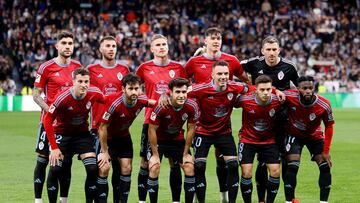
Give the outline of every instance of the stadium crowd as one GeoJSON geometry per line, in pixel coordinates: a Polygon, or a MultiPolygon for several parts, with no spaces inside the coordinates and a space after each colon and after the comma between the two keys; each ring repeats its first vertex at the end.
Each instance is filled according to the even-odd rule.
{"type": "Polygon", "coordinates": [[[319,92],[360,92],[360,22],[359,1],[337,1],[333,0],[323,1],[308,1],[304,2],[299,0],[288,1],[284,0],[272,1],[234,1],[218,0],[192,1],[188,0],[171,2],[138,0],[128,1],[99,1],[95,0],[83,1],[79,0],[69,1],[41,0],[12,1],[0,0],[0,89],[3,94],[14,94],[14,80],[18,83],[17,93],[21,93],[21,87],[32,87],[39,63],[55,57],[57,52],[54,47],[56,36],[60,30],[67,29],[75,33],[76,39],[74,58],[78,60],[85,66],[98,60],[101,56],[98,50],[98,39],[109,34],[116,36],[118,47],[118,59],[133,71],[144,61],[151,59],[151,53],[149,47],[150,38],[155,33],[161,33],[169,38],[169,53],[172,59],[184,63],[189,59],[197,48],[201,45],[204,29],[214,26],[221,27],[224,31],[222,51],[233,54],[240,60],[260,55],[261,41],[266,35],[275,34],[280,40],[280,45],[283,49],[281,55],[295,62],[300,75],[313,75],[319,83],[319,92]]]}

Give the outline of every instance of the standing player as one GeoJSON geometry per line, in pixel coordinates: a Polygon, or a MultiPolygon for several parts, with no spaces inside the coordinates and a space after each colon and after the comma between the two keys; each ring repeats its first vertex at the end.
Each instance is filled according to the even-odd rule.
{"type": "Polygon", "coordinates": [[[229,66],[227,62],[223,61],[218,61],[213,64],[212,73],[212,81],[194,85],[192,91],[187,94],[190,97],[196,98],[200,108],[201,114],[194,139],[195,163],[196,194],[199,202],[201,203],[205,202],[206,182],[205,173],[206,165],[206,161],[209,149],[213,145],[220,150],[220,152],[224,157],[228,171],[225,183],[227,187],[229,202],[235,202],[237,195],[239,183],[238,164],[236,157],[236,146],[232,135],[230,118],[237,95],[248,91],[248,86],[241,83],[229,82],[229,66]]]}
{"type": "MultiPolygon", "coordinates": [[[[125,75],[129,73],[129,70],[126,66],[116,63],[117,44],[115,38],[111,36],[104,36],[100,41],[100,46],[99,50],[102,56],[100,63],[96,64],[92,64],[87,67],[90,73],[91,85],[99,88],[105,96],[107,96],[121,91],[122,86],[121,81],[125,75]]],[[[95,103],[92,107],[91,113],[92,127],[91,134],[97,137],[97,133],[104,110],[104,105],[99,103],[95,103]]],[[[119,202],[120,193],[119,195],[120,177],[119,170],[118,166],[119,166],[118,162],[115,159],[112,163],[114,168],[112,176],[113,196],[113,202],[119,202]]],[[[107,199],[108,191],[107,175],[104,174],[101,167],[99,170],[99,177],[98,182],[100,199],[107,199]]]]}
{"type": "Polygon", "coordinates": [[[295,195],[296,178],[299,167],[302,150],[305,144],[311,154],[312,160],[317,162],[320,173],[318,182],[320,189],[320,202],[323,203],[327,202],[329,196],[331,184],[331,176],[330,169],[332,165],[330,157],[330,146],[333,134],[333,128],[334,122],[331,107],[329,101],[321,96],[314,93],[315,87],[313,78],[309,76],[303,76],[298,79],[298,91],[294,90],[286,91],[288,108],[288,114],[289,118],[287,127],[288,131],[288,134],[286,138],[286,157],[288,164],[288,168],[285,180],[285,190],[286,202],[291,203],[295,195]],[[325,126],[325,139],[321,127],[321,120],[325,126]]]}
{"type": "MultiPolygon", "coordinates": [[[[136,73],[141,79],[143,83],[144,81],[146,94],[149,99],[158,100],[161,94],[165,93],[168,89],[168,83],[173,79],[179,77],[188,78],[182,65],[169,59],[168,52],[168,45],[167,38],[159,34],[152,36],[150,49],[154,56],[154,59],[141,64],[136,71],[136,73]]],[[[138,177],[138,194],[140,203],[145,203],[147,192],[148,168],[148,163],[146,159],[146,152],[148,140],[148,126],[151,112],[151,108],[146,108],[145,115],[145,119],[142,131],[140,157],[141,155],[140,169],[138,177]]],[[[170,163],[172,167],[170,171],[170,183],[172,194],[173,202],[179,202],[181,193],[181,175],[180,166],[177,164],[170,163]]]]}
{"type": "MultiPolygon", "coordinates": [[[[49,147],[48,142],[43,125],[43,117],[46,112],[48,112],[49,106],[54,100],[55,95],[67,87],[72,86],[72,78],[71,74],[76,68],[81,67],[80,63],[71,59],[71,55],[73,54],[74,46],[74,37],[72,33],[64,31],[58,34],[55,46],[58,52],[58,56],[55,58],[45,62],[39,66],[36,78],[34,85],[33,96],[34,101],[41,107],[42,111],[37,140],[36,151],[38,154],[36,166],[34,170],[34,183],[35,203],[41,203],[43,199],[41,199],[44,181],[45,181],[46,167],[48,163],[49,147]],[[45,98],[40,97],[43,92],[45,94],[45,98]]],[[[69,172],[60,182],[61,189],[60,194],[60,199],[62,203],[67,202],[67,198],[70,184],[71,173],[70,175],[71,165],[71,159],[69,162],[63,163],[64,170],[69,172]]],[[[53,177],[50,173],[48,178],[53,177]]]]}
{"type": "MultiPolygon", "coordinates": [[[[273,80],[272,85],[281,91],[286,90],[291,88],[291,81],[296,87],[298,76],[297,69],[294,63],[286,59],[279,56],[281,50],[280,49],[279,42],[276,37],[272,36],[267,36],[262,42],[262,47],[261,52],[263,56],[241,61],[241,63],[245,71],[251,74],[252,84],[255,84],[255,80],[261,75],[265,75],[269,76],[273,80]]],[[[267,167],[263,160],[259,160],[256,171],[256,175],[257,189],[259,202],[264,202],[265,199],[266,187],[268,180],[267,167]]],[[[285,129],[282,127],[277,128],[277,142],[279,146],[281,154],[284,155],[284,146],[283,146],[285,135],[285,129]]],[[[278,117],[278,126],[284,126],[285,126],[287,118],[285,106],[284,109],[278,117]]],[[[283,177],[283,181],[285,176],[286,168],[285,158],[283,157],[282,171],[283,177]]]]}
{"type": "MultiPolygon", "coordinates": [[[[198,49],[204,53],[189,59],[185,66],[185,69],[189,77],[194,79],[194,83],[202,83],[211,81],[212,65],[217,61],[222,60],[226,61],[229,65],[229,79],[233,81],[233,76],[236,76],[244,82],[248,82],[249,80],[246,75],[239,61],[235,56],[221,52],[222,40],[222,34],[220,29],[213,27],[207,29],[205,33],[205,38],[204,43],[206,47],[198,49]]],[[[216,150],[217,167],[216,169],[220,190],[221,196],[223,203],[228,201],[227,193],[226,180],[227,174],[226,165],[221,155],[217,149],[216,150]]]]}
{"type": "MultiPolygon", "coordinates": [[[[120,196],[117,202],[126,203],[128,199],[128,195],[130,191],[133,151],[133,146],[130,133],[129,128],[137,116],[144,107],[155,104],[156,100],[148,100],[145,95],[140,95],[140,85],[141,81],[139,77],[132,73],[128,73],[122,80],[122,93],[114,94],[110,96],[105,112],[103,115],[99,130],[99,138],[101,147],[101,151],[99,155],[99,168],[101,171],[104,167],[103,173],[106,177],[109,172],[110,167],[106,167],[107,161],[111,158],[112,162],[118,165],[112,170],[119,170],[120,177],[119,178],[120,184],[117,192],[120,196]]],[[[100,195],[100,198],[106,202],[106,198],[100,195]]]]}
{"type": "Polygon", "coordinates": [[[272,203],[276,197],[280,182],[280,159],[279,150],[276,141],[276,135],[275,131],[276,125],[276,117],[281,109],[281,104],[275,95],[271,93],[272,91],[272,83],[271,78],[265,75],[261,75],[255,80],[256,90],[257,91],[242,95],[238,99],[237,106],[243,108],[242,115],[242,127],[239,132],[239,140],[238,155],[242,170],[241,185],[242,196],[245,203],[251,203],[252,187],[252,172],[253,162],[256,152],[259,158],[265,162],[270,173],[270,176],[267,183],[267,195],[266,202],[272,203]]]}
{"type": "Polygon", "coordinates": [[[66,161],[66,159],[72,159],[74,154],[79,154],[80,159],[83,161],[87,175],[85,183],[85,188],[86,202],[91,202],[97,198],[97,181],[98,169],[96,161],[96,156],[94,146],[94,137],[90,135],[88,128],[88,117],[92,104],[96,102],[104,102],[104,98],[103,95],[99,89],[95,87],[89,87],[90,79],[88,70],[83,68],[78,68],[73,73],[73,86],[70,88],[65,90],[59,94],[49,108],[48,112],[45,116],[44,121],[44,127],[51,147],[49,159],[50,163],[50,170],[56,178],[47,181],[49,202],[56,202],[57,198],[57,190],[58,180],[62,179],[63,172],[62,163],[66,161]]]}
{"type": "Polygon", "coordinates": [[[159,187],[158,183],[158,179],[160,171],[160,163],[163,156],[170,158],[177,164],[179,163],[185,174],[184,186],[185,194],[185,203],[192,203],[195,191],[194,163],[191,155],[190,154],[190,148],[195,132],[196,123],[199,117],[199,112],[196,102],[187,98],[187,93],[189,85],[190,85],[188,80],[184,78],[177,78],[169,82],[170,96],[170,106],[167,107],[157,106],[153,109],[150,119],[148,136],[150,145],[148,157],[149,161],[149,169],[148,188],[150,200],[151,203],[156,203],[158,198],[158,191],[159,187]],[[187,135],[185,140],[184,135],[183,125],[187,120],[187,135]]]}

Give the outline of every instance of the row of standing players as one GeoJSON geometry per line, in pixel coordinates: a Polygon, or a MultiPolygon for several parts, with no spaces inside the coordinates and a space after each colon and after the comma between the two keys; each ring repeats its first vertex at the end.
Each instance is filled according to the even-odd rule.
{"type": "MultiPolygon", "coordinates": [[[[60,33],[57,44],[58,57],[44,63],[39,68],[35,83],[34,99],[45,112],[59,112],[71,115],[79,111],[91,108],[91,112],[103,112],[108,105],[109,109],[104,115],[97,113],[92,114],[92,133],[99,133],[102,149],[97,160],[94,153],[85,149],[78,143],[80,136],[70,136],[75,133],[86,132],[85,127],[80,128],[75,126],[83,126],[86,115],[72,116],[71,120],[65,117],[62,124],[57,117],[54,125],[56,136],[49,140],[52,145],[51,167],[48,174],[47,187],[50,202],[56,202],[59,185],[60,183],[60,200],[66,203],[71,179],[71,158],[74,153],[80,154],[87,172],[85,191],[87,201],[91,202],[94,197],[107,201],[107,179],[109,164],[106,157],[110,151],[113,170],[112,180],[114,202],[126,202],[130,187],[131,161],[133,156],[131,139],[128,129],[141,108],[149,104],[149,100],[157,100],[168,88],[169,81],[177,77],[192,78],[196,84],[191,92],[204,91],[206,96],[200,96],[192,106],[199,106],[201,112],[209,112],[201,115],[195,132],[187,114],[182,120],[188,120],[188,139],[190,131],[194,133],[195,161],[191,161],[185,149],[184,154],[185,161],[179,158],[179,154],[166,154],[174,150],[162,146],[171,146],[171,143],[161,144],[163,140],[158,139],[159,152],[154,151],[155,146],[148,148],[148,132],[158,132],[160,123],[155,122],[160,108],[151,113],[151,108],[146,109],[142,136],[141,163],[138,179],[138,190],[139,202],[145,202],[147,191],[153,203],[157,198],[157,170],[149,170],[149,163],[152,169],[158,169],[158,159],[154,156],[146,156],[152,154],[170,157],[170,182],[173,202],[180,202],[181,176],[180,167],[187,165],[195,171],[195,175],[185,171],[185,193],[195,190],[199,202],[205,202],[206,181],[205,176],[206,157],[209,147],[213,144],[218,149],[217,172],[220,189],[224,201],[234,202],[239,187],[235,144],[232,138],[230,124],[231,105],[235,104],[236,95],[243,92],[236,88],[229,92],[232,86],[238,86],[246,92],[247,85],[230,82],[226,82],[226,91],[216,91],[216,86],[225,82],[227,77],[232,80],[234,75],[242,80],[248,82],[243,69],[252,76],[252,84],[259,75],[270,75],[274,86],[281,90],[289,89],[291,80],[296,86],[298,76],[294,65],[285,59],[279,57],[280,48],[276,38],[270,37],[264,39],[261,52],[264,56],[240,62],[233,56],[221,52],[221,31],[216,28],[209,28],[205,34],[205,52],[189,60],[184,69],[181,65],[168,59],[168,47],[166,38],[156,34],[151,41],[151,50],[155,58],[140,65],[136,72],[144,84],[147,98],[143,95],[138,97],[139,109],[134,112],[126,113],[132,105],[120,94],[115,93],[130,91],[126,84],[123,89],[121,82],[129,71],[126,67],[115,63],[116,43],[113,37],[105,37],[100,41],[101,63],[88,66],[92,85],[100,89],[89,87],[88,92],[101,93],[115,101],[106,105],[82,100],[75,105],[70,105],[71,98],[77,98],[73,90],[78,79],[74,77],[74,87],[56,96],[62,89],[71,86],[71,72],[82,65],[70,59],[72,54],[74,39],[71,33],[60,33]],[[220,71],[219,81],[215,80],[216,74],[212,73],[212,65],[221,59],[228,63],[228,75],[220,71]],[[63,144],[71,146],[64,149],[70,152],[66,154],[59,150],[57,154],[53,153],[57,147],[63,144]],[[116,124],[112,125],[111,113],[122,112],[114,119],[116,124]],[[56,111],[60,104],[66,105],[66,109],[56,111]],[[45,101],[40,97],[41,91],[46,94],[45,101]],[[119,149],[107,151],[106,145],[110,148],[119,149]],[[215,101],[219,104],[208,105],[215,101]],[[207,105],[201,105],[201,99],[207,105]],[[103,192],[95,193],[95,189],[103,192]],[[195,188],[189,187],[195,183],[195,188]],[[96,165],[99,160],[99,169],[96,165]],[[52,109],[48,108],[53,103],[52,109]],[[210,115],[207,119],[204,115],[210,115]],[[235,182],[230,184],[230,180],[235,182]]],[[[43,127],[38,139],[37,150],[39,154],[34,174],[35,201],[41,202],[42,189],[45,179],[45,171],[48,160],[46,135],[43,127]]],[[[270,177],[268,179],[266,165],[258,164],[257,180],[259,201],[264,201],[266,188],[279,182],[279,174],[273,174],[270,168],[270,177]]],[[[323,173],[321,188],[326,188],[321,200],[326,201],[328,197],[330,173],[329,164],[323,164],[324,160],[329,160],[328,150],[325,157],[318,149],[316,155],[322,155],[317,160],[320,170],[320,177],[323,173]]],[[[242,170],[241,186],[245,203],[250,201],[252,188],[251,175],[252,159],[251,163],[241,164],[242,170]]],[[[292,158],[288,165],[290,174],[286,174],[292,182],[288,184],[286,196],[287,201],[294,199],[294,177],[296,182],[296,174],[301,151],[297,150],[295,154],[300,155],[292,158]]],[[[247,149],[243,135],[238,149],[260,153],[259,149],[247,149]]],[[[41,123],[55,118],[52,113],[42,114],[41,123]]],[[[320,104],[331,116],[331,109],[327,102],[320,104]]],[[[302,147],[304,139],[297,142],[290,138],[289,149],[294,142],[302,147]]],[[[311,121],[324,117],[315,113],[314,117],[309,116],[311,121]]],[[[268,192],[268,203],[275,197],[268,192]]],[[[167,133],[176,132],[177,128],[170,128],[167,133]]],[[[52,128],[48,124],[47,137],[52,128]]],[[[308,128],[304,123],[298,123],[302,127],[308,128]]],[[[321,136],[314,136],[318,140],[323,140],[321,136]]],[[[259,161],[267,162],[260,156],[259,161]]],[[[192,198],[187,195],[187,203],[192,198]]],[[[328,127],[332,127],[330,119],[328,127]]],[[[136,91],[130,84],[131,90],[136,91]]],[[[301,111],[300,106],[296,112],[301,111]]]]}

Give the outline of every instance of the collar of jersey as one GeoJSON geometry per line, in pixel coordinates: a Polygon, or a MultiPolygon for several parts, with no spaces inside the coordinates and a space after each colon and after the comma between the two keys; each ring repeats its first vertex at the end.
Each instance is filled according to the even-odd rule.
{"type": "Polygon", "coordinates": [[[170,65],[168,64],[172,61],[169,59],[168,58],[165,64],[163,64],[157,63],[155,59],[152,60],[152,61],[155,65],[160,66],[165,66],[170,65]]]}
{"type": "Polygon", "coordinates": [[[263,104],[257,99],[256,94],[254,98],[256,103],[257,104],[261,106],[267,106],[270,102],[271,104],[272,99],[272,95],[270,95],[270,97],[266,103],[264,104],[263,104]]]}
{"type": "Polygon", "coordinates": [[[220,51],[214,55],[216,56],[214,57],[210,57],[209,54],[205,53],[203,55],[204,57],[210,60],[215,60],[221,57],[222,52],[220,51]]]}
{"type": "Polygon", "coordinates": [[[99,64],[103,67],[109,69],[111,69],[117,66],[117,62],[114,62],[116,63],[112,66],[108,66],[101,62],[99,64]]]}
{"type": "Polygon", "coordinates": [[[76,100],[80,100],[85,99],[83,98],[87,95],[85,94],[83,94],[85,95],[79,98],[75,96],[74,91],[72,86],[69,90],[71,93],[72,97],[76,100]]]}
{"type": "Polygon", "coordinates": [[[222,92],[226,90],[227,86],[225,86],[223,90],[220,90],[218,86],[214,83],[214,80],[212,80],[211,83],[212,86],[216,92],[222,92]]]}

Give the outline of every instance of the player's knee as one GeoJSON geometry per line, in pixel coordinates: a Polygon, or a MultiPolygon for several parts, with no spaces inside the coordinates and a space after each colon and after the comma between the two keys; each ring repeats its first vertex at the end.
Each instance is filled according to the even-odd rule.
{"type": "Polygon", "coordinates": [[[122,166],[121,167],[121,174],[126,175],[130,175],[132,171],[132,165],[130,164],[126,164],[122,166]]]}
{"type": "Polygon", "coordinates": [[[156,164],[155,164],[149,169],[150,175],[150,177],[158,177],[160,172],[160,164],[158,163],[156,164]]]}
{"type": "Polygon", "coordinates": [[[288,173],[297,174],[299,168],[300,162],[298,161],[288,161],[288,167],[287,169],[288,173]]]}
{"type": "Polygon", "coordinates": [[[98,173],[98,168],[97,164],[96,159],[95,157],[86,157],[88,158],[84,158],[83,161],[86,171],[88,176],[93,177],[97,177],[98,173]]]}
{"type": "Polygon", "coordinates": [[[331,184],[331,177],[330,168],[327,162],[323,162],[319,164],[320,175],[319,180],[319,184],[320,188],[330,188],[331,184]]]}
{"type": "Polygon", "coordinates": [[[55,175],[58,175],[62,172],[63,168],[61,166],[57,165],[55,166],[51,166],[50,168],[50,172],[55,175]]]}
{"type": "Polygon", "coordinates": [[[321,173],[323,174],[330,173],[330,168],[327,162],[323,162],[318,165],[320,172],[321,173]]]}
{"type": "Polygon", "coordinates": [[[237,159],[231,159],[226,161],[226,165],[229,171],[238,171],[238,167],[239,165],[237,159]]]}
{"type": "Polygon", "coordinates": [[[206,160],[202,159],[199,159],[195,160],[195,173],[198,174],[205,173],[206,167],[206,160]]]}
{"type": "Polygon", "coordinates": [[[273,166],[269,168],[269,172],[270,176],[275,177],[279,177],[280,175],[280,165],[276,166],[273,166]]]}
{"type": "Polygon", "coordinates": [[[182,168],[183,168],[185,175],[189,176],[193,176],[194,174],[194,164],[190,163],[184,163],[182,168]]]}
{"type": "Polygon", "coordinates": [[[110,169],[110,165],[105,164],[103,167],[99,168],[99,175],[100,177],[104,177],[108,176],[110,169]]]}

